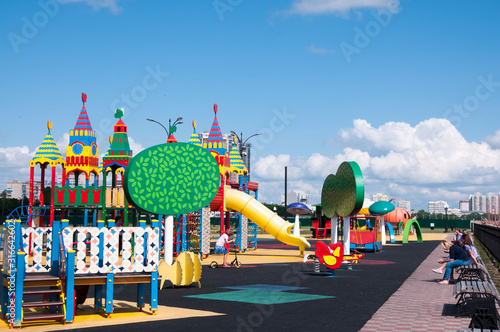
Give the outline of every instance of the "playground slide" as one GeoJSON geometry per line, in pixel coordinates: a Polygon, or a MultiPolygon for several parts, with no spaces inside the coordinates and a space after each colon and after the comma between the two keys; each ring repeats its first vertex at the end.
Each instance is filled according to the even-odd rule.
{"type": "Polygon", "coordinates": [[[310,248],[310,245],[304,237],[293,236],[291,230],[294,224],[288,222],[279,217],[278,215],[267,208],[253,197],[243,192],[226,187],[225,194],[225,203],[227,208],[237,211],[248,218],[263,229],[263,230],[272,235],[278,240],[286,244],[294,246],[298,246],[301,253],[302,254],[306,247],[310,248]]]}

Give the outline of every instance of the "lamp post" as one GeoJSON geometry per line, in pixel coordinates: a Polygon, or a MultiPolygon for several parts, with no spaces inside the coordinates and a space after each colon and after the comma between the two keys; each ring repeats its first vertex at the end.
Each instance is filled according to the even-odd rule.
{"type": "Polygon", "coordinates": [[[445,214],[445,228],[444,232],[447,233],[448,231],[448,217],[447,212],[449,207],[446,203],[444,206],[445,214]]]}
{"type": "Polygon", "coordinates": [[[165,131],[167,135],[167,140],[177,129],[177,127],[176,126],[183,123],[184,122],[181,122],[183,118],[181,117],[180,117],[176,119],[172,125],[171,119],[169,119],[169,129],[167,129],[164,125],[157,121],[152,119],[148,118],[145,120],[159,124],[165,131]]]}
{"type": "MultiPolygon", "coordinates": [[[[165,246],[164,253],[164,260],[170,267],[173,263],[173,244],[174,246],[173,237],[174,219],[174,215],[165,215],[164,218],[164,226],[165,230],[164,235],[164,242],[165,246]]],[[[167,134],[167,144],[171,135],[177,131],[177,125],[182,124],[181,120],[184,118],[179,117],[172,123],[171,119],[169,119],[169,127],[168,131],[167,128],[159,122],[155,120],[147,118],[148,121],[154,122],[162,126],[167,134]]]]}
{"type": "Polygon", "coordinates": [[[248,157],[246,142],[252,137],[261,135],[261,133],[257,133],[249,136],[243,142],[243,135],[241,131],[240,136],[239,138],[235,131],[230,131],[233,135],[237,137],[239,145],[239,150],[240,156],[244,157],[243,156],[243,152],[245,149],[245,156],[243,159],[245,166],[248,170],[248,176],[250,179],[250,166],[248,162],[249,156],[248,157]]]}

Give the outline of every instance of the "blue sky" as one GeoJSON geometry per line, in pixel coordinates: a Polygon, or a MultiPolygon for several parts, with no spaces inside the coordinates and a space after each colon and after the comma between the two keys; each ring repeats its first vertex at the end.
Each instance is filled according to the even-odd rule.
{"type": "Polygon", "coordinates": [[[493,1],[299,0],[261,1],[227,0],[203,1],[67,0],[15,1],[0,2],[0,45],[1,91],[0,106],[5,124],[0,130],[0,188],[13,179],[28,180],[29,161],[46,134],[46,120],[54,122],[52,133],[64,154],[68,132],[74,125],[81,107],[80,92],[88,94],[87,108],[93,128],[98,132],[101,152],[107,150],[107,137],[112,134],[114,108],[123,108],[135,151],[166,141],[162,128],[144,119],[152,118],[163,123],[181,116],[185,119],[175,135],[181,141],[187,141],[192,131],[191,120],[197,120],[199,132],[210,129],[213,118],[213,103],[219,104],[218,118],[223,132],[236,131],[245,137],[261,132],[261,136],[253,137],[252,179],[261,182],[261,201],[278,202],[283,189],[284,165],[289,169],[289,188],[310,192],[312,204],[319,202],[322,182],[343,160],[358,161],[363,171],[367,196],[381,192],[397,199],[411,200],[413,209],[427,209],[428,200],[446,200],[452,208],[458,207],[458,201],[475,192],[499,192],[500,138],[498,109],[500,105],[500,25],[498,18],[500,3],[493,1]]]}

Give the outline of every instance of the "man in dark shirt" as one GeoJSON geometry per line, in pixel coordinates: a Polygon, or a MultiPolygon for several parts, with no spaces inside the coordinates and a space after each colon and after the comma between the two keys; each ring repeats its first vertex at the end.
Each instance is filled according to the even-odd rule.
{"type": "Polygon", "coordinates": [[[461,247],[459,245],[453,244],[452,246],[448,245],[449,253],[449,259],[441,259],[437,261],[441,264],[446,263],[445,273],[443,279],[437,283],[441,284],[448,284],[451,272],[455,268],[464,265],[468,265],[470,262],[470,258],[467,252],[461,247]]]}

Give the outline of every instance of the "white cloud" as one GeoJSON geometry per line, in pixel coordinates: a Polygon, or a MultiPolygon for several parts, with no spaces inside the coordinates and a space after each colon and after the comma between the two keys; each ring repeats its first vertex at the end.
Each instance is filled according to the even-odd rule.
{"type": "MultiPolygon", "coordinates": [[[[494,149],[496,140],[500,137],[500,131],[489,137],[489,142],[468,142],[448,120],[435,118],[422,121],[415,126],[402,122],[389,122],[378,127],[374,127],[365,120],[359,119],[353,121],[353,127],[340,130],[338,136],[332,141],[344,147],[342,153],[328,156],[315,152],[305,160],[294,160],[288,156],[268,156],[254,161],[253,174],[264,181],[270,180],[275,181],[284,179],[283,170],[285,163],[289,170],[289,188],[303,190],[311,194],[312,203],[319,202],[322,183],[328,174],[335,173],[342,161],[356,161],[362,170],[367,194],[380,192],[403,199],[409,199],[423,208],[427,201],[441,199],[450,200],[449,205],[458,204],[458,200],[465,199],[474,192],[499,191],[493,186],[500,181],[500,149],[494,149]],[[304,190],[304,186],[293,188],[293,181],[301,181],[309,183],[313,190],[304,190]]],[[[274,186],[269,189],[278,193],[283,193],[283,186],[274,186]]]]}
{"type": "Polygon", "coordinates": [[[27,146],[22,146],[20,147],[0,147],[0,180],[1,188],[5,188],[7,182],[14,180],[18,180],[25,181],[29,176],[30,162],[34,155],[35,151],[30,151],[27,146]]]}
{"type": "Polygon", "coordinates": [[[56,140],[56,144],[63,155],[63,157],[66,153],[66,149],[69,144],[69,133],[64,133],[60,138],[56,140]]]}
{"type": "Polygon", "coordinates": [[[99,10],[103,8],[107,8],[108,9],[114,14],[120,14],[123,10],[123,8],[118,5],[118,0],[57,0],[62,4],[74,3],[78,3],[82,2],[90,6],[95,10],[99,10]]]}
{"type": "Polygon", "coordinates": [[[292,5],[292,7],[286,12],[290,14],[309,15],[332,14],[345,14],[353,9],[388,9],[393,13],[398,11],[399,5],[399,0],[296,0],[292,5]]]}
{"type": "Polygon", "coordinates": [[[132,151],[134,156],[141,152],[141,151],[145,149],[142,144],[141,144],[137,142],[131,137],[129,135],[129,144],[130,148],[132,151]]]}
{"type": "Polygon", "coordinates": [[[500,149],[500,129],[499,129],[492,135],[485,137],[485,142],[489,144],[493,149],[500,149]]]}

